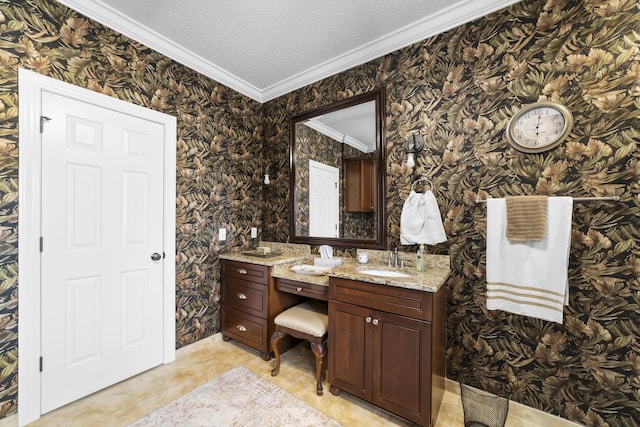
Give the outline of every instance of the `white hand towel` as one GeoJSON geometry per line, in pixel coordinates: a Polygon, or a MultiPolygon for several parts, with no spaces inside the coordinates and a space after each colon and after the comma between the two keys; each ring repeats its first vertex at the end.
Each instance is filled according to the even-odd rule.
{"type": "Polygon", "coordinates": [[[412,190],[404,203],[400,221],[401,225],[400,234],[400,241],[402,245],[419,244],[425,244],[434,245],[446,241],[446,236],[437,202],[432,192],[418,193],[412,190]]]}
{"type": "Polygon", "coordinates": [[[487,271],[487,310],[502,310],[560,323],[563,323],[563,306],[568,303],[568,269],[571,234],[572,210],[573,200],[569,197],[549,197],[547,208],[547,227],[542,241],[510,242],[506,236],[507,223],[505,199],[487,199],[487,253],[486,257],[487,271]]]}

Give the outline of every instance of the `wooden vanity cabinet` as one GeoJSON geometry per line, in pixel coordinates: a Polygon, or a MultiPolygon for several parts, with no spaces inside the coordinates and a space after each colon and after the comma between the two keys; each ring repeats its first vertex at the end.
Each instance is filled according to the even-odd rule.
{"type": "Polygon", "coordinates": [[[435,422],[444,392],[444,365],[446,290],[442,288],[436,293],[431,293],[330,277],[329,285],[329,352],[328,375],[332,393],[337,395],[342,390],[365,400],[422,426],[432,426],[435,422]]]}
{"type": "MultiPolygon", "coordinates": [[[[264,360],[269,360],[272,355],[270,339],[275,329],[274,318],[284,310],[300,302],[303,298],[299,296],[276,291],[273,278],[271,276],[271,267],[263,265],[227,260],[221,260],[220,274],[221,282],[221,332],[225,341],[232,339],[244,344],[260,352],[264,360]]],[[[279,344],[283,352],[293,344],[293,340],[279,344]]]]}
{"type": "Polygon", "coordinates": [[[345,162],[345,210],[355,212],[373,212],[375,208],[376,203],[374,179],[375,177],[375,170],[373,162],[367,159],[347,159],[345,162]]]}

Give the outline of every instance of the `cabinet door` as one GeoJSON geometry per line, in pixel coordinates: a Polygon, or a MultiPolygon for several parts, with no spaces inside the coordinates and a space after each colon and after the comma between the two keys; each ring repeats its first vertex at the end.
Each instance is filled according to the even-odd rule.
{"type": "Polygon", "coordinates": [[[430,340],[431,326],[429,322],[413,319],[407,317],[381,312],[374,312],[372,321],[373,337],[373,348],[372,352],[373,364],[373,403],[394,413],[423,425],[429,425],[430,413],[431,385],[431,363],[430,340]]]}
{"type": "Polygon", "coordinates": [[[364,211],[373,211],[375,207],[375,195],[373,182],[374,178],[374,168],[373,163],[363,161],[361,168],[361,209],[364,211]]]}
{"type": "Polygon", "coordinates": [[[351,212],[372,212],[375,207],[374,165],[371,161],[364,159],[349,159],[345,161],[345,210],[351,212]]]}
{"type": "Polygon", "coordinates": [[[372,345],[371,326],[371,310],[357,306],[333,301],[329,301],[329,352],[328,377],[331,385],[361,398],[371,401],[372,393],[372,375],[371,352],[372,345]]]}

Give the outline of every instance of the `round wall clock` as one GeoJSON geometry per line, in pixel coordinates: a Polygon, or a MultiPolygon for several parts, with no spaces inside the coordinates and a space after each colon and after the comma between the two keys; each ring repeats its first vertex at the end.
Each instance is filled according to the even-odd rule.
{"type": "Polygon", "coordinates": [[[573,126],[573,117],[569,109],[563,105],[555,102],[537,102],[525,106],[512,117],[507,127],[507,138],[510,144],[519,151],[530,153],[539,153],[553,148],[560,144],[566,138],[573,126]]]}

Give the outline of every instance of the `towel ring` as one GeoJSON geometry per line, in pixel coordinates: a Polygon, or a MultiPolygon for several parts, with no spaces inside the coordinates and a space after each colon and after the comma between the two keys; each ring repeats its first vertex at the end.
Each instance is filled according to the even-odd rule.
{"type": "Polygon", "coordinates": [[[426,177],[421,177],[414,181],[411,186],[411,191],[414,191],[416,185],[420,183],[425,182],[429,185],[431,190],[435,189],[431,181],[426,177]]]}

